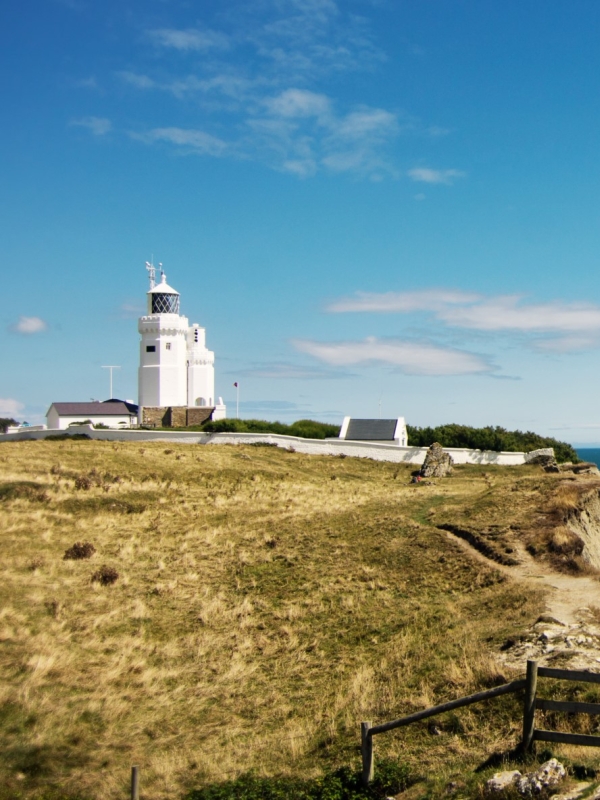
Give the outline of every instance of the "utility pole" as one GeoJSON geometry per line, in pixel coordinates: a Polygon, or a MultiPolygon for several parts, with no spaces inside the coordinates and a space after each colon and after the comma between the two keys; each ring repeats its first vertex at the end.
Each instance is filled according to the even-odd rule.
{"type": "Polygon", "coordinates": [[[120,366],[110,365],[104,365],[101,367],[110,370],[110,390],[109,399],[113,399],[113,370],[116,369],[120,369],[121,367],[120,366]]]}

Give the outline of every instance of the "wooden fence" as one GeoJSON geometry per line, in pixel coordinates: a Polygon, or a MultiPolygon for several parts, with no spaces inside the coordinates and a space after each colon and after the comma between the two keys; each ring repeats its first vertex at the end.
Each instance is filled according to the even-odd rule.
{"type": "Polygon", "coordinates": [[[526,677],[491,689],[458,699],[385,723],[374,726],[369,722],[361,722],[362,781],[366,787],[374,778],[374,757],[373,736],[458,708],[470,705],[499,696],[525,690],[523,708],[523,733],[521,745],[524,752],[532,751],[534,741],[541,741],[600,747],[600,736],[594,736],[539,729],[535,728],[535,709],[573,713],[600,714],[600,704],[592,703],[546,700],[537,697],[537,678],[542,677],[600,684],[600,674],[586,671],[567,670],[547,667],[538,667],[537,661],[529,660],[527,664],[526,677]]]}

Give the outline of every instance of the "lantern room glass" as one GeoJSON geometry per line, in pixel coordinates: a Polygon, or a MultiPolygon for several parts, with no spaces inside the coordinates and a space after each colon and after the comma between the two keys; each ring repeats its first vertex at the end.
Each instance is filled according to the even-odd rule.
{"type": "Polygon", "coordinates": [[[180,296],[177,294],[155,293],[152,296],[152,314],[179,314],[180,304],[180,296]]]}

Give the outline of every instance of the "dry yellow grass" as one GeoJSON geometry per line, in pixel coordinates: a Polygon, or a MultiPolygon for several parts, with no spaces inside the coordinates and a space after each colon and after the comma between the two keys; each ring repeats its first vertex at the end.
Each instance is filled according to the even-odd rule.
{"type": "MultiPolygon", "coordinates": [[[[456,476],[431,487],[409,485],[410,467],[347,458],[309,457],[272,448],[48,441],[4,444],[0,449],[0,521],[2,538],[0,636],[0,780],[6,796],[33,797],[47,786],[92,799],[125,797],[130,765],[141,764],[145,798],[178,797],[194,786],[233,777],[242,772],[315,774],[333,764],[357,762],[360,719],[386,720],[502,679],[493,656],[501,642],[535,620],[540,598],[524,594],[495,570],[475,561],[431,523],[442,513],[483,505],[504,520],[515,511],[514,480],[522,481],[522,516],[535,506],[537,487],[547,479],[537,468],[496,468],[491,475],[478,467],[456,469],[456,476]],[[97,550],[90,560],[63,560],[64,551],[78,541],[90,541],[97,550]],[[90,578],[103,564],[119,572],[117,583],[106,586],[90,578]]],[[[519,717],[490,715],[480,708],[462,713],[458,727],[433,740],[426,725],[377,739],[377,749],[409,760],[417,770],[440,769],[446,774],[483,759],[492,749],[515,744],[519,717]]],[[[510,707],[510,698],[493,708],[510,707]]]]}

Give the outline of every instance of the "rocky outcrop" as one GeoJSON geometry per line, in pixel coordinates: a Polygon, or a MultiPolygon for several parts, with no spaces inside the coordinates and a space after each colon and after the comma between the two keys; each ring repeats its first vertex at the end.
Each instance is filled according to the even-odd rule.
{"type": "Polygon", "coordinates": [[[577,507],[567,512],[566,527],[580,539],[583,543],[582,555],[583,559],[596,568],[600,568],[600,489],[597,484],[593,488],[581,494],[577,507]]]}
{"type": "Polygon", "coordinates": [[[576,464],[568,462],[560,465],[560,472],[570,472],[576,475],[587,475],[600,476],[600,471],[595,463],[587,462],[580,462],[576,464]]]}
{"type": "Polygon", "coordinates": [[[426,478],[432,477],[441,478],[451,474],[453,466],[453,460],[449,454],[445,452],[441,444],[435,442],[430,447],[427,452],[424,462],[420,470],[420,476],[426,478]]]}
{"type": "Polygon", "coordinates": [[[522,797],[532,797],[555,787],[563,780],[566,774],[564,766],[554,758],[546,762],[536,771],[523,775],[517,770],[496,773],[491,779],[487,781],[486,787],[489,793],[503,792],[513,786],[522,797]]]}

